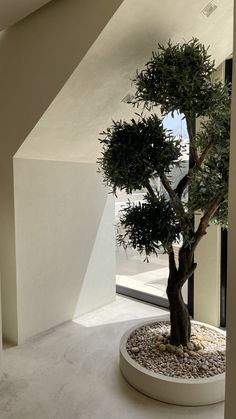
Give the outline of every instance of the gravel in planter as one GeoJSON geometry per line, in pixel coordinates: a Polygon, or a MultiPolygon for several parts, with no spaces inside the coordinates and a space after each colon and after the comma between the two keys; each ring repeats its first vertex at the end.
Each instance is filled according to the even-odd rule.
{"type": "Polygon", "coordinates": [[[193,379],[210,377],[225,372],[226,345],[225,338],[220,332],[211,329],[204,325],[192,324],[192,331],[190,343],[186,346],[174,346],[169,343],[170,326],[169,322],[156,322],[141,327],[135,330],[128,339],[126,347],[127,351],[131,358],[137,362],[141,366],[153,372],[162,374],[166,376],[180,378],[193,378],[193,379]]]}

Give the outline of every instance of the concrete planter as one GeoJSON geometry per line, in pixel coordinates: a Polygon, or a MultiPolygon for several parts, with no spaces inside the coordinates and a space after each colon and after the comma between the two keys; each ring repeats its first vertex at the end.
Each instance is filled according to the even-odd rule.
{"type": "MultiPolygon", "coordinates": [[[[120,368],[123,375],[128,382],[136,389],[142,393],[154,399],[171,404],[189,406],[197,406],[213,404],[224,400],[225,394],[225,373],[216,375],[208,378],[190,379],[176,378],[168,377],[158,373],[154,373],[141,366],[130,357],[126,349],[126,341],[134,330],[144,325],[154,323],[154,321],[148,321],[137,325],[126,332],[121,339],[120,348],[120,368]]],[[[217,330],[225,336],[225,332],[200,322],[191,322],[209,327],[209,329],[217,330]]]]}

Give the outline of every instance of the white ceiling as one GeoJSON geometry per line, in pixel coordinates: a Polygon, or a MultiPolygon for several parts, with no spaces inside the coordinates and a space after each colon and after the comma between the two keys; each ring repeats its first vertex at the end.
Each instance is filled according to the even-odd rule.
{"type": "Polygon", "coordinates": [[[51,0],[0,0],[0,30],[5,29],[18,21],[22,19],[42,6],[51,0]]]}
{"type": "Polygon", "coordinates": [[[152,50],[157,49],[158,42],[165,43],[170,39],[174,42],[188,40],[194,36],[198,37],[206,46],[210,45],[210,52],[215,60],[217,65],[224,61],[233,51],[233,0],[214,0],[218,6],[214,13],[209,17],[204,16],[201,12],[208,2],[207,0],[144,0],[125,0],[80,64],[31,133],[18,151],[16,157],[70,161],[95,162],[99,153],[99,144],[97,139],[100,132],[110,125],[112,119],[129,118],[135,114],[133,108],[121,101],[124,96],[132,90],[131,79],[135,74],[137,68],[141,69],[151,55],[152,50]]]}

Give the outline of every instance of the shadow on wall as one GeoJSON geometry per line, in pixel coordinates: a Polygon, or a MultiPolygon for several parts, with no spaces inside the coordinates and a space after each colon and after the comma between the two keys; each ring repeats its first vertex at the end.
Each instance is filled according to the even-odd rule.
{"type": "Polygon", "coordinates": [[[11,1],[7,0],[1,0],[0,9],[0,30],[6,29],[8,27],[12,25],[21,19],[32,13],[50,1],[51,0],[31,0],[30,2],[27,0],[21,0],[20,2],[12,0],[11,1]]]}
{"type": "Polygon", "coordinates": [[[13,341],[17,341],[17,331],[15,261],[15,243],[13,179],[12,157],[40,118],[97,37],[107,22],[122,2],[122,0],[100,0],[95,2],[91,0],[57,0],[51,2],[12,27],[0,33],[0,52],[1,56],[0,77],[1,106],[0,113],[0,135],[1,141],[0,164],[0,188],[1,192],[0,207],[0,227],[1,231],[0,244],[0,262],[1,268],[2,290],[3,332],[13,341]]]}
{"type": "Polygon", "coordinates": [[[16,235],[16,258],[18,321],[19,341],[21,342],[34,335],[81,314],[108,303],[115,297],[115,283],[113,270],[115,265],[114,234],[111,234],[114,212],[113,208],[114,204],[96,173],[96,165],[66,162],[14,159],[15,179],[16,235]]]}
{"type": "Polygon", "coordinates": [[[119,0],[100,0],[95,2],[91,0],[57,0],[50,3],[30,16],[0,34],[0,51],[1,57],[0,80],[0,87],[2,108],[0,115],[1,138],[3,143],[8,145],[4,153],[12,157],[28,134],[42,115],[63,85],[86,53],[118,6],[123,2],[119,0]]]}

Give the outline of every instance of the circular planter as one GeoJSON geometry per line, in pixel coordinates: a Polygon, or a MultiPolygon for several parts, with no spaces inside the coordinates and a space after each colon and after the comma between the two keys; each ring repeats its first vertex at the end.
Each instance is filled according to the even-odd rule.
{"type": "MultiPolygon", "coordinates": [[[[154,321],[148,321],[137,325],[128,330],[122,337],[120,345],[120,368],[123,375],[130,385],[142,393],[154,399],[171,404],[189,406],[197,406],[213,404],[224,400],[225,394],[225,373],[206,378],[187,379],[183,378],[173,378],[157,373],[152,372],[141,366],[130,357],[126,349],[127,340],[133,331],[142,326],[154,323],[154,321]]],[[[225,336],[225,332],[212,326],[207,325],[203,323],[192,321],[194,323],[206,326],[210,329],[216,330],[225,336]]]]}

